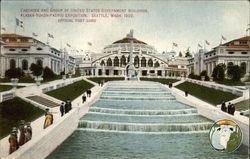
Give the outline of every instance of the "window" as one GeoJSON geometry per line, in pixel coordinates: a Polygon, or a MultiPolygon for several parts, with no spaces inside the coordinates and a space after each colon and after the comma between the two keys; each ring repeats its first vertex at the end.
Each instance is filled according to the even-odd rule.
{"type": "Polygon", "coordinates": [[[156,61],[154,65],[154,67],[159,67],[160,65],[158,61],[156,61]]]}
{"type": "Polygon", "coordinates": [[[144,57],[142,57],[141,62],[141,67],[146,67],[146,58],[144,57]]]}
{"type": "Polygon", "coordinates": [[[240,41],[240,44],[247,44],[247,41],[240,41]]]}
{"type": "Polygon", "coordinates": [[[39,59],[38,61],[37,59],[37,64],[43,67],[43,61],[39,59]]]}
{"type": "Polygon", "coordinates": [[[28,39],[21,39],[21,42],[28,42],[28,39]]]}
{"type": "Polygon", "coordinates": [[[234,54],[234,52],[228,52],[228,54],[234,54]]]}
{"type": "Polygon", "coordinates": [[[139,66],[139,57],[137,55],[134,59],[134,65],[137,69],[139,66]]]}
{"type": "Polygon", "coordinates": [[[126,59],[124,55],[121,57],[121,66],[125,66],[126,64],[126,59]]]}
{"type": "Polygon", "coordinates": [[[107,66],[112,66],[112,60],[109,58],[107,61],[107,66]]]}
{"type": "Polygon", "coordinates": [[[15,51],[15,49],[11,49],[13,48],[9,49],[9,51],[15,51]]]}
{"type": "Polygon", "coordinates": [[[105,66],[105,62],[102,60],[100,64],[101,66],[105,66]]]}
{"type": "Polygon", "coordinates": [[[242,62],[240,65],[240,68],[244,71],[242,72],[246,73],[246,62],[242,62]]]}
{"type": "Polygon", "coordinates": [[[26,49],[21,49],[21,51],[29,51],[26,49]]]}
{"type": "Polygon", "coordinates": [[[115,67],[119,67],[119,60],[117,56],[114,58],[114,65],[115,67]]]}
{"type": "Polygon", "coordinates": [[[25,58],[23,61],[22,59],[22,69],[24,70],[28,70],[28,62],[25,58]]]}
{"type": "Polygon", "coordinates": [[[215,55],[216,55],[216,53],[212,54],[215,55]]]}
{"type": "Polygon", "coordinates": [[[43,49],[39,47],[39,48],[36,49],[39,50],[39,51],[43,49]]]}
{"type": "Polygon", "coordinates": [[[149,59],[148,64],[149,67],[153,67],[153,63],[152,59],[149,59]]]}
{"type": "Polygon", "coordinates": [[[241,54],[247,54],[247,52],[241,52],[241,54]]]}
{"type": "Polygon", "coordinates": [[[11,59],[10,62],[10,69],[12,69],[16,68],[16,61],[13,59],[11,59]]]}
{"type": "Polygon", "coordinates": [[[232,63],[234,62],[228,62],[227,68],[228,67],[235,65],[232,63]]]}

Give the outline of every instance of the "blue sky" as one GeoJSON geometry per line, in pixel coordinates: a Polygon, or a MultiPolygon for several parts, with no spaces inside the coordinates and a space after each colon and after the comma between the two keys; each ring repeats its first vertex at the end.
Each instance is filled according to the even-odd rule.
{"type": "Polygon", "coordinates": [[[44,1],[1,1],[1,26],[7,29],[4,33],[13,33],[15,29],[15,16],[24,22],[24,30],[18,28],[16,33],[31,36],[33,31],[39,35],[38,39],[46,43],[48,32],[54,35],[55,39],[50,40],[51,45],[59,49],[61,46],[66,47],[66,43],[79,50],[91,50],[98,53],[102,51],[103,47],[115,41],[123,38],[128,33],[130,29],[134,29],[134,37],[155,47],[159,52],[172,50],[172,42],[178,43],[178,47],[174,49],[178,52],[186,50],[189,46],[191,51],[196,51],[198,42],[204,46],[204,40],[210,41],[211,45],[205,48],[210,49],[216,46],[220,43],[221,35],[225,36],[229,40],[241,37],[246,35],[247,24],[249,24],[249,2],[247,1],[160,1],[162,0],[155,1],[151,0],[143,1],[80,1],[65,1],[52,1],[48,2],[44,1]],[[24,9],[37,8],[52,8],[77,8],[132,9],[147,9],[149,13],[137,13],[134,18],[104,19],[98,19],[96,23],[58,23],[56,18],[34,18],[20,17],[20,11],[23,7],[24,9]],[[93,45],[91,47],[86,44],[91,41],[93,45]]]}

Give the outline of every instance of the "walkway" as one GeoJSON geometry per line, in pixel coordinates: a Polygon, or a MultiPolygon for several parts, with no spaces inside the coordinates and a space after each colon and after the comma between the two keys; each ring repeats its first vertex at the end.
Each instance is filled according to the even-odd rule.
{"type": "MultiPolygon", "coordinates": [[[[9,147],[8,136],[0,140],[0,158],[12,158],[14,159],[21,154],[34,145],[40,140],[48,133],[54,128],[61,123],[67,118],[71,115],[74,110],[78,110],[79,107],[87,107],[97,98],[100,93],[105,87],[105,85],[102,87],[97,86],[97,84],[90,81],[85,78],[81,77],[81,79],[83,79],[94,84],[95,86],[90,90],[92,90],[92,94],[91,98],[87,98],[87,100],[83,105],[81,96],[77,97],[76,99],[72,101],[72,110],[68,113],[62,117],[61,116],[59,109],[59,107],[53,109],[53,112],[52,112],[54,120],[53,125],[52,125],[45,129],[43,129],[43,126],[45,117],[43,116],[39,118],[31,123],[31,126],[33,130],[33,135],[31,140],[24,145],[20,147],[17,151],[12,154],[8,156],[9,151],[9,147]]],[[[48,83],[44,84],[43,83],[40,87],[34,86],[25,87],[19,90],[17,90],[17,96],[22,95],[22,97],[26,97],[28,95],[34,94],[41,93],[41,89],[46,85],[48,85],[48,83]]],[[[49,83],[57,84],[63,81],[60,80],[57,80],[49,83]]],[[[66,80],[65,82],[70,82],[66,80]]]]}

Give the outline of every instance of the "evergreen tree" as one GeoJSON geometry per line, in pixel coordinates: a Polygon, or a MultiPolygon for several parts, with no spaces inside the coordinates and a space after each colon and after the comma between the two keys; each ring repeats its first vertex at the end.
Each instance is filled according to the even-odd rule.
{"type": "Polygon", "coordinates": [[[215,81],[223,81],[225,78],[225,65],[223,64],[220,64],[216,65],[216,66],[213,70],[212,76],[215,81]]]}

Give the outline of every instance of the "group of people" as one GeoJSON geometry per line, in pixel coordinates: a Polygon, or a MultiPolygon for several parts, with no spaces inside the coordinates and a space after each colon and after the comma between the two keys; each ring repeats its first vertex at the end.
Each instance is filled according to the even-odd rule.
{"type": "Polygon", "coordinates": [[[227,107],[225,102],[223,102],[221,106],[221,110],[228,113],[232,115],[234,115],[235,110],[235,106],[231,103],[229,102],[228,106],[227,107]]]}
{"type": "Polygon", "coordinates": [[[101,86],[103,86],[105,81],[103,80],[99,81],[98,82],[99,86],[103,87],[101,86]]]}
{"type": "Polygon", "coordinates": [[[61,116],[62,116],[67,113],[72,109],[72,104],[70,100],[68,98],[67,100],[64,104],[64,102],[61,103],[60,108],[61,116]]]}
{"type": "Polygon", "coordinates": [[[32,129],[30,123],[30,122],[26,123],[26,125],[24,120],[21,120],[21,122],[18,128],[18,129],[15,127],[12,128],[12,131],[8,140],[9,140],[10,145],[9,148],[9,154],[13,153],[15,151],[21,146],[23,145],[30,140],[31,140],[32,136],[32,129]],[[18,137],[19,135],[19,139],[18,137]]]}
{"type": "Polygon", "coordinates": [[[49,109],[46,109],[45,118],[44,125],[43,129],[44,127],[44,129],[53,124],[53,115],[50,111],[49,113],[49,109]]]}

